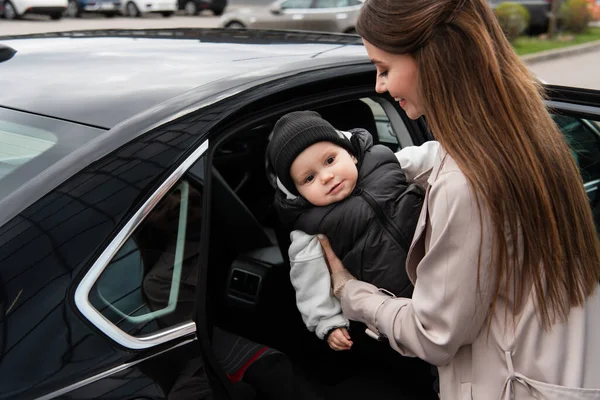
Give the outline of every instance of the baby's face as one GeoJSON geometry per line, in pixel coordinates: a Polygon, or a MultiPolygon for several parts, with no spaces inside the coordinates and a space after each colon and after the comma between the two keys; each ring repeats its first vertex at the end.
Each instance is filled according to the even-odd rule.
{"type": "Polygon", "coordinates": [[[342,200],[349,196],[355,188],[358,176],[358,171],[356,167],[357,161],[347,150],[330,142],[319,142],[307,148],[297,156],[290,168],[290,173],[299,194],[312,204],[316,206],[325,206],[342,200]]]}

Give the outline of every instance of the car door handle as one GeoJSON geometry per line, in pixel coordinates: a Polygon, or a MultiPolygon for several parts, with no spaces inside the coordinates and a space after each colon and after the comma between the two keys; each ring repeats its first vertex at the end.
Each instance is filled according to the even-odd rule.
{"type": "Polygon", "coordinates": [[[292,20],[302,20],[304,17],[304,15],[300,14],[295,14],[293,15],[292,16],[292,20]]]}

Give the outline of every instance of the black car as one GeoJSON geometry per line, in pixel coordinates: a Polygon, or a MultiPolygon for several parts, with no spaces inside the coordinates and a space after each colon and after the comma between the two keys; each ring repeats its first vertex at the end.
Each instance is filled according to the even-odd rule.
{"type": "Polygon", "coordinates": [[[178,0],[178,10],[184,10],[186,15],[197,15],[204,10],[208,10],[212,12],[215,16],[221,16],[227,6],[227,0],[178,0]]]}
{"type": "MultiPolygon", "coordinates": [[[[339,129],[362,127],[373,133],[375,140],[395,150],[432,139],[423,120],[411,121],[391,97],[375,93],[375,70],[357,36],[295,32],[183,29],[175,30],[91,31],[0,37],[0,297],[0,399],[171,399],[190,366],[206,372],[216,399],[261,399],[255,390],[245,390],[227,373],[216,351],[221,330],[285,352],[298,374],[329,398],[436,399],[430,366],[417,359],[404,359],[354,329],[351,352],[335,352],[304,327],[296,309],[287,256],[289,233],[279,222],[272,204],[276,186],[264,155],[273,124],[284,112],[314,108],[339,129]]],[[[548,104],[572,146],[597,216],[600,169],[600,92],[551,86],[548,104]]]]}

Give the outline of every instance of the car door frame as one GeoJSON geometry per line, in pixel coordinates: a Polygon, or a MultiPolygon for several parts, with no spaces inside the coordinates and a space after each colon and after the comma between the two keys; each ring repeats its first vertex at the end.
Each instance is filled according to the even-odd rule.
{"type": "MultiPolygon", "coordinates": [[[[569,116],[585,119],[593,119],[600,122],[600,90],[570,87],[555,85],[545,85],[547,96],[546,104],[550,111],[569,116]]],[[[589,182],[584,182],[585,191],[589,194],[600,189],[600,178],[589,182]]]]}
{"type": "MultiPolygon", "coordinates": [[[[220,130],[213,132],[211,145],[206,158],[205,212],[209,214],[211,207],[211,186],[212,174],[209,166],[213,165],[213,157],[221,142],[241,131],[282,113],[307,107],[311,108],[331,104],[327,102],[335,99],[341,101],[345,96],[355,98],[374,93],[375,80],[369,85],[346,86],[334,93],[326,92],[296,97],[293,101],[274,102],[268,108],[257,95],[251,102],[245,105],[250,109],[259,110],[261,114],[239,112],[228,117],[236,123],[227,125],[220,130]]],[[[206,290],[208,271],[207,261],[208,255],[208,243],[206,239],[210,234],[209,223],[203,226],[201,253],[203,257],[198,281],[196,321],[201,347],[211,385],[223,398],[236,399],[235,391],[224,372],[217,362],[210,343],[211,337],[210,331],[212,327],[207,311],[208,299],[202,295],[206,290]]],[[[554,86],[547,86],[548,96],[546,103],[552,110],[583,118],[595,118],[600,120],[600,91],[554,86]]],[[[423,118],[414,121],[406,119],[397,103],[392,102],[393,106],[405,124],[414,144],[419,145],[433,138],[423,118]]],[[[278,91],[292,90],[315,80],[306,78],[306,74],[300,74],[280,81],[278,91]]],[[[332,81],[346,73],[352,73],[340,67],[335,73],[324,74],[323,81],[332,81]]],[[[276,93],[263,91],[264,98],[276,97],[276,93]]],[[[397,135],[402,148],[406,145],[406,139],[397,135]]],[[[259,86],[253,89],[256,94],[262,90],[259,86]]],[[[374,75],[374,68],[363,68],[368,70],[374,75]]],[[[385,109],[386,113],[393,111],[389,106],[385,109]]],[[[395,116],[389,119],[398,121],[395,116]]]]}
{"type": "MultiPolygon", "coordinates": [[[[265,85],[255,87],[245,94],[251,101],[243,105],[232,105],[231,109],[241,109],[236,113],[228,116],[229,123],[211,132],[209,138],[211,145],[207,153],[204,202],[204,217],[209,219],[212,207],[212,168],[215,152],[223,141],[239,132],[286,112],[308,107],[314,108],[361,97],[374,96],[386,97],[389,105],[385,110],[388,114],[394,110],[399,114],[390,118],[392,124],[404,124],[402,131],[404,136],[398,135],[400,146],[420,144],[430,139],[422,122],[410,120],[389,94],[379,95],[375,92],[376,69],[371,63],[364,64],[344,65],[291,75],[265,85]],[[358,80],[357,84],[341,85],[333,92],[326,87],[314,92],[306,86],[310,84],[322,86],[328,83],[336,82],[341,79],[358,80]],[[283,92],[287,93],[286,98],[291,100],[283,101],[279,95],[283,92]]],[[[210,232],[210,224],[204,224],[202,234],[200,270],[198,275],[196,309],[196,327],[206,370],[214,391],[224,398],[236,399],[236,390],[219,364],[211,347],[213,323],[208,307],[209,301],[206,297],[208,280],[208,259],[210,232]]]]}

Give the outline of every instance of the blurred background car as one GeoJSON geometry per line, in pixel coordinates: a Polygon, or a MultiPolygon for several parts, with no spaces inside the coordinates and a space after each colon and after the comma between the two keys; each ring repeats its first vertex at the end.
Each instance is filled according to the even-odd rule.
{"type": "Polygon", "coordinates": [[[54,20],[58,20],[62,18],[63,13],[67,7],[67,0],[5,0],[0,8],[0,15],[8,20],[12,20],[21,18],[26,14],[35,14],[48,15],[54,20]]]}
{"type": "Polygon", "coordinates": [[[161,14],[165,17],[169,17],[177,11],[178,7],[178,0],[126,0],[121,3],[121,13],[130,17],[139,17],[143,14],[150,13],[157,13],[161,14]]]}
{"type": "Polygon", "coordinates": [[[227,0],[178,0],[178,6],[179,10],[184,10],[186,15],[198,15],[201,11],[205,10],[209,10],[216,16],[221,16],[227,6],[227,0]]]}
{"type": "Polygon", "coordinates": [[[226,13],[221,17],[220,26],[230,28],[284,29],[321,31],[326,32],[355,33],[355,26],[357,17],[364,0],[279,0],[267,6],[240,8],[226,13]]]}
{"type": "Polygon", "coordinates": [[[530,33],[537,32],[547,32],[549,21],[549,16],[551,9],[552,0],[489,0],[490,5],[494,9],[499,5],[503,3],[508,2],[519,4],[525,7],[529,11],[530,17],[529,29],[530,33]]]}
{"type": "Polygon", "coordinates": [[[82,13],[87,12],[102,14],[110,18],[120,13],[121,4],[121,0],[69,0],[68,6],[63,16],[74,18],[81,17],[82,13]]]}

